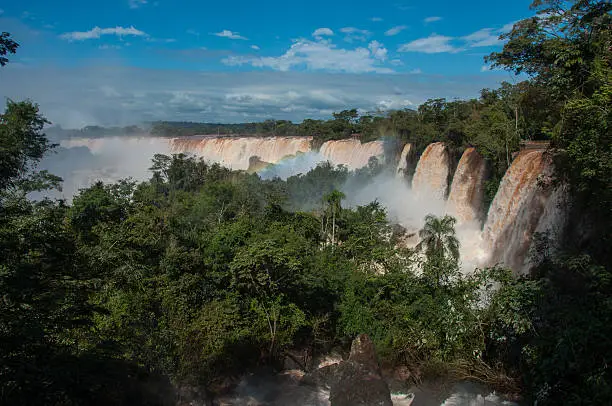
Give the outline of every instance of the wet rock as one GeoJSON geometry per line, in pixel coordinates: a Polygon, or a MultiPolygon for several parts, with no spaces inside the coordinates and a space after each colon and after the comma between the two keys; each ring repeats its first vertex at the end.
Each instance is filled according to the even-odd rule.
{"type": "Polygon", "coordinates": [[[374,345],[367,335],[362,334],[353,341],[348,361],[335,365],[330,381],[331,387],[329,400],[332,406],[392,406],[390,392],[386,382],[381,375],[374,345]]]}
{"type": "Polygon", "coordinates": [[[332,352],[332,353],[319,357],[318,358],[314,360],[314,365],[315,365],[317,369],[323,368],[328,366],[338,364],[342,362],[343,362],[343,357],[337,352],[332,352]]]}

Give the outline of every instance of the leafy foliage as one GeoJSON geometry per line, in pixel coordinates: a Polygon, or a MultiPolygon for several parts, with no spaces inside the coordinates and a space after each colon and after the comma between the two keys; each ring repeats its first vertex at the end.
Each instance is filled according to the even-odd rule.
{"type": "Polygon", "coordinates": [[[19,44],[13,40],[10,36],[10,34],[6,32],[2,32],[0,35],[0,66],[4,66],[10,61],[6,57],[7,54],[15,54],[19,44]]]}
{"type": "MultiPolygon", "coordinates": [[[[609,404],[612,398],[611,285],[609,248],[611,156],[610,143],[610,1],[534,0],[538,16],[516,22],[502,51],[487,58],[495,65],[531,75],[530,81],[483,90],[479,99],[461,101],[430,99],[417,109],[360,115],[355,109],[334,113],[331,120],[305,120],[300,125],[282,121],[228,125],[181,123],[154,123],[152,133],[189,135],[205,132],[315,136],[315,144],[360,133],[362,141],[388,135],[413,144],[420,154],[431,141],[445,141],[454,161],[466,146],[475,146],[491,165],[489,200],[522,140],[551,139],[559,182],[569,182],[574,193],[572,224],[569,235],[571,242],[563,247],[573,255],[551,254],[543,243],[532,274],[517,279],[501,268],[479,270],[470,276],[461,275],[454,218],[428,216],[420,236],[423,242],[413,250],[400,246],[383,209],[376,201],[360,207],[343,207],[340,187],[348,182],[367,182],[384,169],[377,161],[357,173],[323,164],[304,175],[267,181],[183,155],[153,157],[151,179],[140,184],[127,180],[111,185],[97,183],[79,193],[70,207],[63,201],[31,201],[25,198],[30,191],[57,185],[59,178],[35,170],[36,163],[53,147],[41,131],[46,122],[33,102],[8,102],[0,125],[0,404],[158,404],[180,384],[212,386],[217,381],[257,365],[275,363],[290,349],[328,350],[360,333],[369,333],[386,363],[407,365],[417,378],[432,364],[460,368],[470,377],[489,382],[490,372],[504,371],[521,379],[526,399],[539,404],[609,404]]],[[[18,45],[5,32],[0,37],[0,64],[18,45]]],[[[92,127],[86,131],[100,135],[106,130],[92,127]]]]}

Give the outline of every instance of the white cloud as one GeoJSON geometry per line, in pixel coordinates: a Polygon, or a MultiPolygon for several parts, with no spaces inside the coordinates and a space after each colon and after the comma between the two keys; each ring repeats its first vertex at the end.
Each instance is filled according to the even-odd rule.
{"type": "Polygon", "coordinates": [[[118,26],[113,28],[101,28],[97,26],[88,31],[80,32],[77,31],[65,33],[60,36],[63,39],[74,41],[81,41],[91,39],[97,39],[104,35],[113,35],[121,37],[124,36],[149,37],[146,33],[137,29],[133,26],[125,27],[118,26]]]}
{"type": "Polygon", "coordinates": [[[99,91],[106,97],[111,98],[116,97],[120,97],[121,95],[120,94],[114,87],[106,85],[103,85],[99,87],[99,91]]]}
{"type": "Polygon", "coordinates": [[[367,30],[360,29],[353,27],[344,27],[340,29],[340,32],[347,34],[370,35],[370,32],[367,30]]]}
{"type": "Polygon", "coordinates": [[[430,16],[432,17],[428,17],[423,20],[425,23],[429,23],[436,22],[442,20],[442,17],[436,16],[430,16]]]}
{"type": "Polygon", "coordinates": [[[256,45],[251,45],[251,49],[256,50],[260,50],[260,47],[256,45]]]}
{"type": "Polygon", "coordinates": [[[463,51],[467,48],[485,47],[489,47],[501,45],[503,41],[499,39],[499,35],[510,29],[514,23],[509,23],[500,28],[496,29],[492,28],[484,28],[465,36],[459,37],[450,37],[436,34],[432,34],[428,37],[418,39],[402,45],[397,49],[400,52],[443,53],[448,52],[454,53],[463,51]],[[462,46],[454,45],[453,42],[461,44],[462,46]]]}
{"type": "Polygon", "coordinates": [[[385,48],[383,44],[375,40],[368,45],[369,50],[370,50],[373,57],[381,61],[385,61],[387,57],[388,50],[385,48]]]}
{"type": "Polygon", "coordinates": [[[148,2],[148,0],[129,0],[128,3],[130,8],[133,9],[139,8],[139,7],[147,4],[148,2]]]}
{"type": "Polygon", "coordinates": [[[217,33],[211,34],[220,37],[225,37],[225,38],[242,40],[246,40],[249,39],[243,36],[242,36],[237,32],[233,32],[229,30],[221,30],[223,31],[217,33]]]}
{"type": "Polygon", "coordinates": [[[517,21],[514,21],[506,24],[500,29],[497,31],[501,34],[507,33],[511,31],[513,29],[514,25],[517,21]]]}
{"type": "Polygon", "coordinates": [[[389,63],[395,66],[403,66],[404,64],[401,60],[397,59],[393,59],[389,61],[389,63]]]}
{"type": "Polygon", "coordinates": [[[293,43],[289,50],[277,57],[258,57],[254,58],[241,56],[231,56],[221,61],[230,66],[247,64],[261,68],[265,67],[280,71],[288,71],[303,68],[308,70],[355,73],[367,73],[371,72],[382,73],[393,73],[392,69],[379,65],[386,57],[387,51],[377,40],[371,43],[369,49],[361,47],[352,50],[339,48],[335,45],[329,42],[312,41],[304,39],[299,39],[293,43]]]}
{"type": "Polygon", "coordinates": [[[399,25],[401,26],[397,26],[393,27],[385,32],[384,35],[389,36],[394,36],[398,34],[402,31],[409,27],[403,25],[399,25]]]}
{"type": "Polygon", "coordinates": [[[334,33],[330,28],[322,27],[324,28],[319,28],[315,30],[312,34],[313,37],[318,38],[325,36],[332,36],[335,34],[334,33]]]}
{"type": "Polygon", "coordinates": [[[173,38],[155,38],[149,37],[145,40],[148,42],[157,43],[173,43],[177,42],[177,40],[173,38]]]}
{"type": "Polygon", "coordinates": [[[377,17],[372,17],[370,20],[374,22],[379,22],[383,21],[383,18],[377,17]]]}
{"type": "Polygon", "coordinates": [[[449,52],[457,52],[461,50],[454,47],[450,42],[454,39],[451,37],[433,34],[428,37],[415,40],[401,45],[398,49],[399,52],[418,52],[430,54],[449,52]]]}
{"type": "Polygon", "coordinates": [[[414,103],[408,99],[403,98],[398,95],[394,95],[387,98],[377,101],[377,108],[383,110],[402,109],[407,107],[414,106],[414,103]]]}
{"type": "Polygon", "coordinates": [[[423,71],[419,68],[416,68],[412,70],[408,73],[415,74],[421,74],[422,72],[423,71]]]}
{"type": "Polygon", "coordinates": [[[115,45],[103,44],[98,47],[98,49],[105,50],[117,50],[123,48],[119,45],[115,45]]]}
{"type": "Polygon", "coordinates": [[[491,28],[484,28],[473,33],[460,38],[465,41],[469,47],[484,47],[497,45],[501,43],[499,39],[499,34],[491,28]]]}
{"type": "Polygon", "coordinates": [[[273,118],[300,121],[305,118],[329,118],[332,111],[339,111],[349,106],[369,111],[384,106],[400,106],[408,101],[417,104],[433,97],[458,98],[477,97],[481,88],[497,86],[507,76],[494,74],[454,76],[395,74],[392,81],[385,75],[339,74],[291,72],[202,72],[179,70],[160,70],[125,67],[79,67],[70,69],[47,67],[14,67],[3,71],[3,84],[0,88],[0,98],[19,100],[29,98],[37,101],[46,117],[55,124],[70,128],[87,125],[125,125],[158,120],[172,120],[218,122],[240,122],[273,118]]]}
{"type": "Polygon", "coordinates": [[[372,35],[370,31],[353,27],[344,27],[339,30],[345,35],[344,40],[348,42],[359,41],[366,41],[369,36],[372,35]]]}
{"type": "Polygon", "coordinates": [[[492,72],[497,71],[499,72],[503,70],[503,69],[489,65],[483,65],[480,70],[482,72],[492,72]]]}

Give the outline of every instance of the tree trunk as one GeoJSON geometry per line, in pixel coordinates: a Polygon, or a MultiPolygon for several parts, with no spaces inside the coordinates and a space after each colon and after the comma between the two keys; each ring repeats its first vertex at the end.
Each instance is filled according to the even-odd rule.
{"type": "Polygon", "coordinates": [[[332,209],[333,216],[332,225],[332,248],[334,247],[335,243],[335,209],[332,209]]]}

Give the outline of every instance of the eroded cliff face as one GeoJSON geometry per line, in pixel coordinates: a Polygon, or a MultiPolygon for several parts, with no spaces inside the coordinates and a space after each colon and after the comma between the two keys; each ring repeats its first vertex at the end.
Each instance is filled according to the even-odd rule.
{"type": "MultiPolygon", "coordinates": [[[[483,231],[483,241],[489,253],[489,264],[502,263],[519,273],[524,271],[534,233],[542,221],[545,211],[554,212],[549,206],[553,188],[544,186],[546,180],[549,176],[552,169],[552,165],[549,158],[543,150],[524,150],[519,153],[504,176],[489,210],[488,216],[483,231]]],[[[546,222],[555,222],[549,217],[546,222]]]]}
{"type": "Polygon", "coordinates": [[[444,143],[431,143],[425,150],[421,156],[417,165],[412,184],[412,188],[417,194],[426,195],[441,200],[445,198],[448,186],[448,177],[450,168],[448,155],[444,143]]]}
{"type": "Polygon", "coordinates": [[[368,165],[368,162],[371,157],[376,157],[380,159],[384,159],[384,150],[382,141],[374,141],[362,144],[359,140],[353,139],[347,139],[343,140],[326,141],[321,147],[319,153],[327,160],[336,165],[344,165],[351,169],[357,169],[368,165]]]}
{"type": "Polygon", "coordinates": [[[404,178],[407,174],[409,163],[409,158],[413,155],[414,151],[412,144],[408,143],[403,147],[398,164],[396,170],[396,176],[400,178],[404,178]]]}
{"type": "Polygon", "coordinates": [[[447,203],[447,212],[456,217],[459,223],[466,223],[476,221],[482,221],[483,200],[484,196],[484,188],[487,172],[486,160],[473,148],[468,148],[463,153],[454,175],[449,196],[447,203]]]}
{"type": "Polygon", "coordinates": [[[310,152],[312,137],[217,137],[203,136],[201,137],[194,137],[174,138],[170,140],[171,149],[172,153],[191,153],[210,161],[219,163],[230,168],[240,170],[248,170],[251,157],[256,157],[261,161],[272,163],[277,163],[285,157],[301,153],[310,152]]]}
{"type": "MultiPolygon", "coordinates": [[[[413,147],[409,143],[404,147],[394,175],[377,178],[376,183],[364,189],[369,200],[360,203],[366,203],[376,198],[387,203],[389,209],[404,226],[416,232],[426,214],[444,215],[451,214],[458,219],[457,231],[462,243],[462,261],[470,267],[502,263],[519,273],[526,270],[529,251],[535,233],[550,231],[559,234],[566,222],[564,206],[567,196],[565,190],[540,186],[551,182],[552,165],[544,150],[530,149],[521,151],[516,157],[504,177],[488,213],[485,224],[481,231],[484,184],[487,173],[486,162],[473,148],[468,148],[463,154],[455,172],[447,201],[445,201],[450,164],[445,144],[433,143],[427,147],[418,161],[412,183],[412,191],[402,180],[413,156],[413,147]]],[[[150,159],[155,154],[188,153],[236,169],[260,171],[274,163],[287,162],[286,157],[295,156],[308,158],[308,167],[316,165],[311,160],[330,160],[334,165],[342,164],[353,170],[365,166],[372,156],[384,160],[383,141],[376,141],[362,144],[356,139],[329,141],[322,145],[319,152],[311,151],[311,137],[218,137],[210,136],[175,138],[142,137],[75,138],[61,141],[61,146],[68,149],[86,147],[91,155],[77,165],[58,173],[66,179],[65,188],[71,193],[100,179],[110,182],[129,176],[142,181],[149,176],[150,159]]]]}

